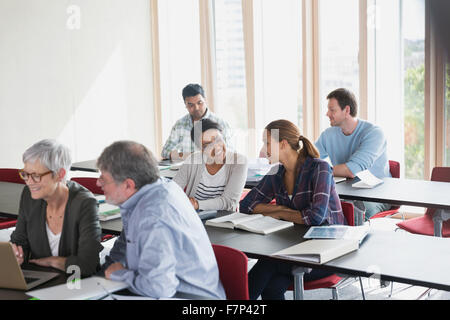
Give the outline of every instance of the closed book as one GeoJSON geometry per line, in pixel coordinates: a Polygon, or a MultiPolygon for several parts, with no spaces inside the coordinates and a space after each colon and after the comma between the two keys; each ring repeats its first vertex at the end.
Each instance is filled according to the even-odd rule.
{"type": "Polygon", "coordinates": [[[337,239],[315,239],[313,240],[309,240],[282,250],[275,253],[274,256],[282,257],[291,260],[322,264],[342,256],[350,252],[357,250],[359,246],[359,242],[357,240],[337,239]]]}
{"type": "Polygon", "coordinates": [[[295,225],[291,222],[278,220],[268,216],[264,216],[260,214],[251,214],[235,213],[229,215],[209,220],[204,224],[210,226],[234,229],[235,228],[244,230],[255,233],[263,234],[267,234],[284,229],[295,225]]]}

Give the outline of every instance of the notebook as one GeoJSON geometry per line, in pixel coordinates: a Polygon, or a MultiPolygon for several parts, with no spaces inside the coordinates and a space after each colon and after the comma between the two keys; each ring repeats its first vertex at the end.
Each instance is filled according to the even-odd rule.
{"type": "Polygon", "coordinates": [[[313,240],[309,240],[282,250],[275,253],[274,256],[285,258],[292,260],[312,263],[323,264],[358,249],[360,243],[356,240],[338,239],[315,239],[313,240]]]}
{"type": "Polygon", "coordinates": [[[268,216],[264,216],[260,214],[252,214],[234,213],[229,215],[209,220],[204,224],[210,226],[234,229],[235,228],[245,230],[251,232],[262,234],[267,234],[287,228],[292,226],[295,224],[292,222],[278,220],[268,216]]]}

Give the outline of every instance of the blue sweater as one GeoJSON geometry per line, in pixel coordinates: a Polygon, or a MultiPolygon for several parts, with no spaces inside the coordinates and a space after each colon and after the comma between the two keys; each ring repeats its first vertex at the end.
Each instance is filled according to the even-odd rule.
{"type": "Polygon", "coordinates": [[[340,127],[330,127],[323,132],[315,144],[319,151],[322,159],[329,157],[333,166],[345,163],[353,175],[367,169],[378,178],[391,177],[386,149],[387,142],[381,128],[364,120],[358,119],[357,127],[351,135],[345,136],[340,127]]]}

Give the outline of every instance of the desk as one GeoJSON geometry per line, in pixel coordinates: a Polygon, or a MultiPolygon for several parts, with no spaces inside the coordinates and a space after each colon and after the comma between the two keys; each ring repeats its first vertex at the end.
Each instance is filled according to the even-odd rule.
{"type": "MultiPolygon", "coordinates": [[[[383,280],[392,281],[450,291],[450,258],[450,239],[424,236],[400,232],[372,230],[358,251],[353,252],[322,265],[317,265],[310,263],[285,260],[295,265],[307,268],[319,268],[336,273],[341,273],[353,276],[371,277],[375,275],[383,280]]],[[[251,258],[268,258],[279,259],[270,256],[276,252],[304,241],[303,236],[309,228],[301,225],[294,226],[268,235],[264,235],[238,230],[205,226],[211,243],[229,246],[242,251],[251,258]]],[[[102,223],[103,232],[119,234],[122,228],[120,218],[109,225],[102,223]]],[[[229,214],[228,212],[220,211],[218,216],[229,214]]]]}
{"type": "MultiPolygon", "coordinates": [[[[71,170],[76,171],[76,170],[80,171],[93,172],[98,172],[98,170],[96,166],[96,160],[89,160],[87,161],[77,162],[72,164],[71,169],[71,170]]],[[[167,178],[171,179],[175,176],[178,171],[179,170],[173,170],[166,168],[168,169],[160,169],[160,175],[167,178]]],[[[176,164],[180,161],[163,160],[158,163],[158,165],[162,166],[166,166],[176,164]]],[[[256,186],[259,182],[250,181],[246,181],[245,188],[252,188],[256,186]]]]}
{"type": "MultiPolygon", "coordinates": [[[[78,162],[72,164],[71,169],[71,170],[76,171],[82,171],[94,173],[98,172],[98,168],[96,166],[96,160],[90,160],[86,161],[78,162]]],[[[172,170],[168,168],[163,168],[165,169],[160,170],[160,175],[167,178],[171,179],[176,175],[177,171],[178,170],[172,170]]],[[[164,160],[158,163],[160,164],[158,165],[165,166],[173,164],[175,164],[178,162],[172,162],[168,160],[164,160]]]]}
{"type": "MultiPolygon", "coordinates": [[[[450,239],[416,235],[402,232],[398,233],[385,231],[373,230],[368,236],[359,250],[319,266],[309,263],[290,261],[292,264],[308,268],[321,268],[333,272],[357,276],[370,277],[376,274],[383,280],[392,281],[450,291],[450,258],[450,239]]],[[[301,225],[294,226],[268,235],[261,235],[240,230],[236,230],[206,226],[206,230],[210,240],[214,244],[219,244],[229,246],[245,252],[249,257],[258,258],[268,257],[280,250],[304,241],[303,236],[309,228],[301,225]]],[[[17,210],[21,193],[13,194],[19,191],[19,185],[11,183],[0,183],[0,196],[6,192],[11,196],[6,199],[11,204],[0,202],[0,212],[14,213],[6,209],[16,202],[17,210]]],[[[122,227],[121,219],[100,222],[104,233],[120,234],[122,227]]],[[[228,214],[228,212],[219,212],[218,216],[228,214]]],[[[442,202],[437,203],[442,206],[442,202]]],[[[16,216],[18,211],[14,211],[16,216]]]]}
{"type": "Polygon", "coordinates": [[[353,180],[349,180],[336,184],[336,191],[341,199],[356,200],[375,202],[388,203],[394,205],[405,205],[432,208],[437,209],[434,216],[435,228],[435,235],[441,237],[442,221],[450,219],[450,197],[447,196],[450,194],[450,183],[433,181],[407,179],[387,178],[383,178],[384,183],[372,189],[352,188],[353,180]]]}

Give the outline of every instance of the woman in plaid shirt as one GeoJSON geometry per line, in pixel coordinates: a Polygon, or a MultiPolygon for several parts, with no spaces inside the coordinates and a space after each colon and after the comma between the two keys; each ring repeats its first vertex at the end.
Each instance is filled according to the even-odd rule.
{"type": "MultiPolygon", "coordinates": [[[[298,127],[288,120],[279,120],[270,123],[265,129],[263,138],[264,146],[262,151],[267,157],[271,164],[280,162],[280,166],[275,166],[261,181],[240,203],[240,212],[247,213],[257,213],[300,224],[311,225],[347,224],[344,216],[338,195],[336,191],[331,167],[327,162],[319,159],[319,153],[315,146],[306,138],[301,135],[298,127]],[[269,203],[276,198],[276,206],[269,203]]],[[[260,259],[249,273],[249,291],[251,299],[256,299],[261,295],[263,299],[284,299],[284,293],[293,282],[292,265],[285,263],[260,259]]],[[[304,276],[305,281],[317,280],[331,274],[320,270],[314,270],[304,276]]]]}

